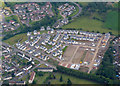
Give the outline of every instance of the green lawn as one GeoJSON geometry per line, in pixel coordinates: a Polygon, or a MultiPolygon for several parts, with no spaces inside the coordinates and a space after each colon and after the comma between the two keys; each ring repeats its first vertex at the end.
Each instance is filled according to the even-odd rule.
{"type": "Polygon", "coordinates": [[[83,79],[75,78],[77,77],[69,76],[64,74],[58,73],[55,74],[56,79],[52,80],[50,80],[51,84],[67,84],[67,79],[69,78],[71,80],[72,84],[98,84],[98,83],[91,81],[83,79]],[[62,74],[63,82],[60,82],[59,80],[62,74]]]}
{"type": "Polygon", "coordinates": [[[12,45],[18,42],[18,40],[22,39],[21,40],[20,43],[25,42],[23,41],[27,40],[27,36],[26,33],[21,34],[15,35],[15,36],[3,41],[4,42],[9,44],[12,45]]]}
{"type": "Polygon", "coordinates": [[[117,33],[117,31],[115,30],[110,30],[106,28],[103,28],[103,24],[104,26],[103,22],[102,22],[98,20],[92,19],[91,17],[85,16],[87,17],[83,16],[75,19],[70,23],[62,27],[63,29],[70,28],[74,28],[78,29],[82,28],[83,31],[93,31],[97,32],[98,31],[102,33],[105,32],[103,33],[111,32],[116,35],[117,33]]]}

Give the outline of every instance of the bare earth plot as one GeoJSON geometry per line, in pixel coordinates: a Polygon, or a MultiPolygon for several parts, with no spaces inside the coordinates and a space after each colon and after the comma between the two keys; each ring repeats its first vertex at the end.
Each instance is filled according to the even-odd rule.
{"type": "Polygon", "coordinates": [[[77,64],[79,64],[81,59],[84,52],[84,48],[83,47],[79,47],[79,48],[76,53],[72,62],[72,63],[77,64]]]}
{"type": "Polygon", "coordinates": [[[63,56],[64,58],[64,62],[69,62],[74,53],[75,50],[77,46],[72,45],[68,47],[65,52],[63,56]]]}

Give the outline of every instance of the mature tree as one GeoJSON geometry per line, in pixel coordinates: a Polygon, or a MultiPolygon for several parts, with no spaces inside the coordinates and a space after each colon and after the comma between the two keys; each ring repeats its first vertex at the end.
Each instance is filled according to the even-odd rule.
{"type": "Polygon", "coordinates": [[[72,83],[70,79],[68,77],[67,84],[71,85],[72,83]]]}
{"type": "Polygon", "coordinates": [[[62,76],[62,74],[59,81],[62,82],[63,81],[62,76]]]}

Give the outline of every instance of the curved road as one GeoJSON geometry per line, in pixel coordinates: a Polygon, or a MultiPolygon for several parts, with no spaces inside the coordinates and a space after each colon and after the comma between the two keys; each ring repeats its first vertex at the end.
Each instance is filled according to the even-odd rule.
{"type": "Polygon", "coordinates": [[[78,6],[79,10],[79,12],[75,15],[71,17],[74,18],[76,17],[81,13],[82,9],[79,5],[80,4],[74,3],[76,2],[72,2],[77,6],[78,6]]]}

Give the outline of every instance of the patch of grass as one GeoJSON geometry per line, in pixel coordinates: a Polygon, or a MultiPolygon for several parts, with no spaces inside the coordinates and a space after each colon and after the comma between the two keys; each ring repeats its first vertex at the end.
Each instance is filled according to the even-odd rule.
{"type": "Polygon", "coordinates": [[[16,15],[12,15],[12,16],[5,17],[5,19],[8,23],[10,20],[13,20],[17,22],[18,24],[18,17],[16,15]]]}
{"type": "Polygon", "coordinates": [[[118,12],[116,11],[110,11],[112,12],[108,12],[105,18],[105,20],[104,27],[105,27],[112,30],[118,31],[118,12]]]}
{"type": "Polygon", "coordinates": [[[83,6],[87,6],[89,2],[79,2],[79,4],[83,6]]]}
{"type": "Polygon", "coordinates": [[[109,29],[103,27],[104,23],[103,25],[103,22],[93,19],[88,16],[84,17],[86,16],[82,16],[80,17],[75,19],[70,23],[66,25],[65,25],[61,28],[65,29],[70,28],[80,29],[81,27],[83,31],[92,31],[96,32],[99,31],[100,33],[104,33],[111,32],[116,35],[117,35],[117,31],[113,30],[109,30],[109,29]]]}
{"type": "Polygon", "coordinates": [[[3,41],[4,42],[9,44],[12,45],[16,43],[20,40],[20,43],[21,43],[27,40],[27,36],[26,33],[20,34],[19,35],[16,35],[15,36],[3,41]],[[21,40],[20,39],[21,39],[21,40]]]}
{"type": "Polygon", "coordinates": [[[39,67],[41,68],[42,67],[48,67],[44,64],[41,64],[39,67]]]}
{"type": "Polygon", "coordinates": [[[64,47],[63,52],[65,52],[68,46],[65,46],[65,49],[64,47]]]}
{"type": "Polygon", "coordinates": [[[48,78],[49,74],[50,73],[46,73],[42,76],[40,76],[36,75],[35,79],[33,80],[35,80],[37,84],[43,84],[46,79],[47,76],[48,78]]]}
{"type": "Polygon", "coordinates": [[[89,80],[81,79],[71,76],[64,74],[59,73],[55,73],[55,75],[56,79],[50,80],[51,84],[67,84],[68,77],[71,81],[72,83],[73,84],[99,84],[95,82],[89,80]],[[59,80],[62,74],[63,82],[60,82],[59,80]]]}
{"type": "Polygon", "coordinates": [[[81,61],[83,62],[84,59],[86,55],[87,51],[84,51],[83,55],[82,56],[81,61]]]}
{"type": "Polygon", "coordinates": [[[49,60],[46,60],[53,65],[58,65],[58,62],[50,58],[49,60]]]}

